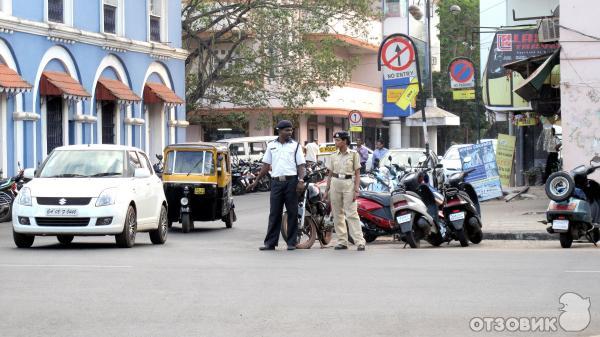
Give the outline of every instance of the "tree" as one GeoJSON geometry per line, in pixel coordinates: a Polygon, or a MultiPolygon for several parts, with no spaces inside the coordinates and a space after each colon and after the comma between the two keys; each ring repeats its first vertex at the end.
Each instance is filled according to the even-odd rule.
{"type": "Polygon", "coordinates": [[[481,135],[483,139],[490,125],[487,120],[484,106],[481,100],[481,91],[479,92],[477,101],[453,101],[447,70],[450,62],[457,57],[467,57],[472,60],[476,68],[476,76],[479,75],[480,54],[479,21],[479,0],[439,0],[437,10],[440,20],[438,27],[439,31],[441,62],[441,72],[434,75],[434,90],[439,106],[449,111],[458,113],[461,119],[461,127],[448,127],[443,129],[441,142],[446,149],[451,142],[464,143],[474,143],[477,138],[477,114],[474,113],[475,108],[480,118],[481,135]],[[461,7],[461,12],[457,14],[450,13],[449,9],[451,5],[457,5],[461,7]]]}
{"type": "Polygon", "coordinates": [[[295,110],[318,98],[326,98],[330,88],[342,85],[350,79],[351,72],[356,63],[354,59],[343,59],[336,55],[336,47],[343,43],[326,34],[318,34],[332,31],[331,23],[344,22],[347,29],[357,36],[364,36],[366,24],[373,13],[372,0],[253,0],[231,1],[190,0],[185,2],[182,11],[182,25],[185,46],[190,52],[186,62],[188,111],[213,108],[226,104],[237,107],[270,108],[273,102],[289,110],[295,110]]]}

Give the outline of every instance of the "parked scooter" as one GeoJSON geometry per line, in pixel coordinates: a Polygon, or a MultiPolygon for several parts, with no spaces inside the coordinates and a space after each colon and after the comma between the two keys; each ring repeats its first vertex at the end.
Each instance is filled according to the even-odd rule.
{"type": "Polygon", "coordinates": [[[546,229],[551,234],[558,233],[560,242],[562,248],[570,248],[574,240],[584,238],[595,244],[600,238],[600,184],[587,177],[600,167],[600,156],[595,156],[590,162],[590,166],[580,165],[569,172],[563,171],[553,173],[548,179],[545,186],[546,194],[551,200],[546,213],[547,223],[551,224],[546,229]]]}
{"type": "MultiPolygon", "coordinates": [[[[475,244],[480,243],[483,237],[480,206],[477,194],[473,186],[465,181],[466,177],[476,169],[470,169],[465,171],[455,173],[450,176],[447,183],[443,188],[443,192],[445,200],[443,214],[447,224],[454,237],[460,242],[461,246],[465,247],[469,245],[468,240],[475,244]]],[[[467,157],[465,160],[467,162],[471,159],[467,157]]]]}
{"type": "Polygon", "coordinates": [[[20,168],[20,164],[18,164],[18,173],[16,176],[0,180],[0,222],[7,222],[12,220],[12,205],[18,193],[18,192],[25,182],[24,175],[24,170],[20,168]]]}
{"type": "Polygon", "coordinates": [[[158,161],[153,166],[153,168],[156,174],[159,178],[162,178],[162,174],[164,170],[163,159],[163,155],[161,154],[157,154],[155,155],[158,161]]]}

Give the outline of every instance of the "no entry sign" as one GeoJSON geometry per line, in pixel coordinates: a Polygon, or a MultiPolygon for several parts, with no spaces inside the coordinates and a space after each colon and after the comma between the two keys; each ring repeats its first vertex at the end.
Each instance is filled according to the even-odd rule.
{"type": "Polygon", "coordinates": [[[385,41],[381,49],[380,59],[384,74],[384,80],[391,80],[395,79],[416,77],[416,55],[412,42],[401,36],[397,36],[385,41]]]}
{"type": "Polygon", "coordinates": [[[470,60],[463,58],[457,58],[450,63],[449,67],[449,71],[451,86],[452,89],[458,89],[475,88],[475,69],[472,62],[470,60]]]}

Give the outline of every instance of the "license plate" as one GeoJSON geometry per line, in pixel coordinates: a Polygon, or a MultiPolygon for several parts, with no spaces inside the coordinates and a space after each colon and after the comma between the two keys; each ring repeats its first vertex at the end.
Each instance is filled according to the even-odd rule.
{"type": "Polygon", "coordinates": [[[202,195],[205,194],[205,188],[195,188],[194,190],[194,194],[198,195],[202,195]]]}
{"type": "Polygon", "coordinates": [[[78,211],[77,209],[59,208],[50,208],[46,210],[46,215],[49,216],[76,216],[78,215],[78,211]]]}
{"type": "Polygon", "coordinates": [[[449,215],[449,219],[450,221],[454,221],[461,220],[465,218],[465,214],[464,212],[461,212],[457,213],[452,213],[449,215]]]}
{"type": "Polygon", "coordinates": [[[409,213],[410,214],[401,215],[396,217],[397,224],[398,223],[403,223],[410,222],[411,220],[411,214],[409,213]]]}
{"type": "Polygon", "coordinates": [[[562,230],[568,230],[569,225],[569,221],[567,220],[554,220],[552,223],[552,227],[553,229],[562,230]]]}

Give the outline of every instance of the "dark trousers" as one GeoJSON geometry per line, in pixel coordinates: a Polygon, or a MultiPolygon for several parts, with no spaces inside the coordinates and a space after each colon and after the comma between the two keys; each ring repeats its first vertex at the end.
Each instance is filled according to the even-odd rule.
{"type": "Polygon", "coordinates": [[[552,173],[557,171],[558,169],[558,165],[559,161],[557,152],[549,152],[548,155],[546,163],[544,176],[543,178],[545,183],[548,178],[552,173]]]}
{"type": "Polygon", "coordinates": [[[360,172],[361,174],[365,174],[366,172],[366,162],[363,162],[359,164],[361,165],[360,172]]]}
{"type": "Polygon", "coordinates": [[[296,188],[298,180],[294,179],[286,181],[279,181],[273,178],[271,182],[270,203],[270,210],[268,230],[264,241],[264,245],[270,247],[274,247],[278,245],[279,236],[281,229],[282,216],[284,203],[287,211],[287,227],[288,231],[287,246],[295,246],[297,243],[298,217],[298,198],[296,188]]]}

